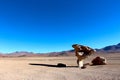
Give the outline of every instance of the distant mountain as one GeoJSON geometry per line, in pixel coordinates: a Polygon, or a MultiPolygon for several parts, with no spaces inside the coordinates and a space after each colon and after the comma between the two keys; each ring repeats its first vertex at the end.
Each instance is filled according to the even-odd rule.
{"type": "MultiPolygon", "coordinates": [[[[38,56],[43,57],[50,57],[57,56],[55,57],[60,56],[73,56],[74,54],[74,50],[68,50],[66,51],[57,52],[45,53],[36,53],[24,51],[17,51],[12,53],[6,54],[0,53],[0,57],[34,57],[32,56],[36,57],[40,57],[38,56]]],[[[116,45],[105,46],[107,47],[105,47],[100,49],[96,49],[97,53],[120,53],[120,43],[116,45]]]]}
{"type": "MultiPolygon", "coordinates": [[[[107,47],[105,47],[100,49],[96,49],[97,53],[120,53],[120,43],[116,45],[105,46],[107,47]]],[[[74,55],[74,50],[70,50],[66,51],[58,52],[50,53],[49,56],[70,56],[74,55]]]]}
{"type": "Polygon", "coordinates": [[[101,52],[112,53],[120,53],[120,43],[116,44],[118,45],[113,45],[107,46],[101,49],[97,49],[96,48],[97,52],[101,52]]]}
{"type": "Polygon", "coordinates": [[[46,53],[36,53],[24,51],[17,51],[12,53],[6,54],[2,54],[1,52],[0,57],[51,57],[64,56],[72,56],[73,55],[73,51],[75,50],[69,50],[67,51],[56,52],[46,53]]]}
{"type": "MultiPolygon", "coordinates": [[[[96,49],[97,53],[120,53],[120,43],[116,44],[118,45],[113,45],[107,46],[103,48],[99,49],[96,49]]],[[[74,50],[69,50],[67,51],[57,52],[49,53],[49,56],[70,56],[74,55],[74,50]]]]}
{"type": "Polygon", "coordinates": [[[17,52],[10,53],[5,55],[5,56],[9,56],[10,58],[10,56],[15,57],[23,57],[30,56],[34,56],[34,53],[33,52],[21,51],[15,51],[17,52]]]}
{"type": "Polygon", "coordinates": [[[48,53],[48,56],[72,56],[74,52],[74,50],[69,50],[67,51],[55,52],[48,53]]]}

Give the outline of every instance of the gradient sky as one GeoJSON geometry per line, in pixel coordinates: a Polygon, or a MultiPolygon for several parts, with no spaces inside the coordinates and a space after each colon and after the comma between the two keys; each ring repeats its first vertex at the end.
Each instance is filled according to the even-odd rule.
{"type": "Polygon", "coordinates": [[[0,52],[7,53],[17,51],[27,51],[41,53],[69,50],[72,49],[71,45],[75,43],[81,44],[89,46],[93,48],[101,48],[105,46],[110,45],[116,44],[120,42],[120,0],[0,0],[0,52]]]}

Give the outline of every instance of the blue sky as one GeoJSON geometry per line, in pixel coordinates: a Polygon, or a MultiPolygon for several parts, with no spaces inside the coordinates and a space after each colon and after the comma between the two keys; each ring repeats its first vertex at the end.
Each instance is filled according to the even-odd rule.
{"type": "Polygon", "coordinates": [[[93,48],[101,48],[105,46],[110,45],[116,44],[120,42],[120,37],[119,39],[120,33],[120,0],[0,0],[0,52],[7,53],[17,51],[27,51],[41,53],[69,50],[72,49],[71,45],[75,43],[81,44],[89,46],[93,48]]]}

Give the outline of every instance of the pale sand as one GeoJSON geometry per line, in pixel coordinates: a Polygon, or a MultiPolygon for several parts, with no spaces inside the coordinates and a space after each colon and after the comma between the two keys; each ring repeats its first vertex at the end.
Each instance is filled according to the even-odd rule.
{"type": "MultiPolygon", "coordinates": [[[[118,54],[112,55],[114,54],[111,54],[107,55],[101,55],[107,58],[108,64],[109,65],[92,66],[87,66],[87,68],[86,69],[82,69],[78,68],[76,62],[76,58],[74,57],[35,57],[17,58],[0,58],[0,80],[120,80],[120,54],[118,54]],[[61,68],[55,66],[59,63],[63,63],[67,65],[67,67],[61,68]]],[[[96,57],[98,55],[93,55],[95,56],[92,56],[87,59],[86,59],[85,63],[90,62],[92,58],[96,57]]]]}

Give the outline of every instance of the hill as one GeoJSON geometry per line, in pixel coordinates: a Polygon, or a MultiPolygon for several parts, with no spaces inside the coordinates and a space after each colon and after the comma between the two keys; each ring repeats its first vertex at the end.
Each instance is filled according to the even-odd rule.
{"type": "MultiPolygon", "coordinates": [[[[60,56],[73,56],[74,54],[74,50],[67,50],[65,51],[57,52],[43,53],[36,53],[24,51],[18,51],[11,53],[6,54],[0,53],[0,57],[37,57],[35,56],[40,57],[38,56],[42,57],[48,56],[47,57],[57,56],[55,57],[60,56]]],[[[107,46],[103,48],[100,49],[96,49],[97,53],[120,53],[120,43],[117,43],[119,44],[107,46]]]]}
{"type": "Polygon", "coordinates": [[[120,43],[117,43],[119,44],[107,46],[101,49],[96,49],[98,53],[99,52],[112,53],[120,53],[120,43]]]}

